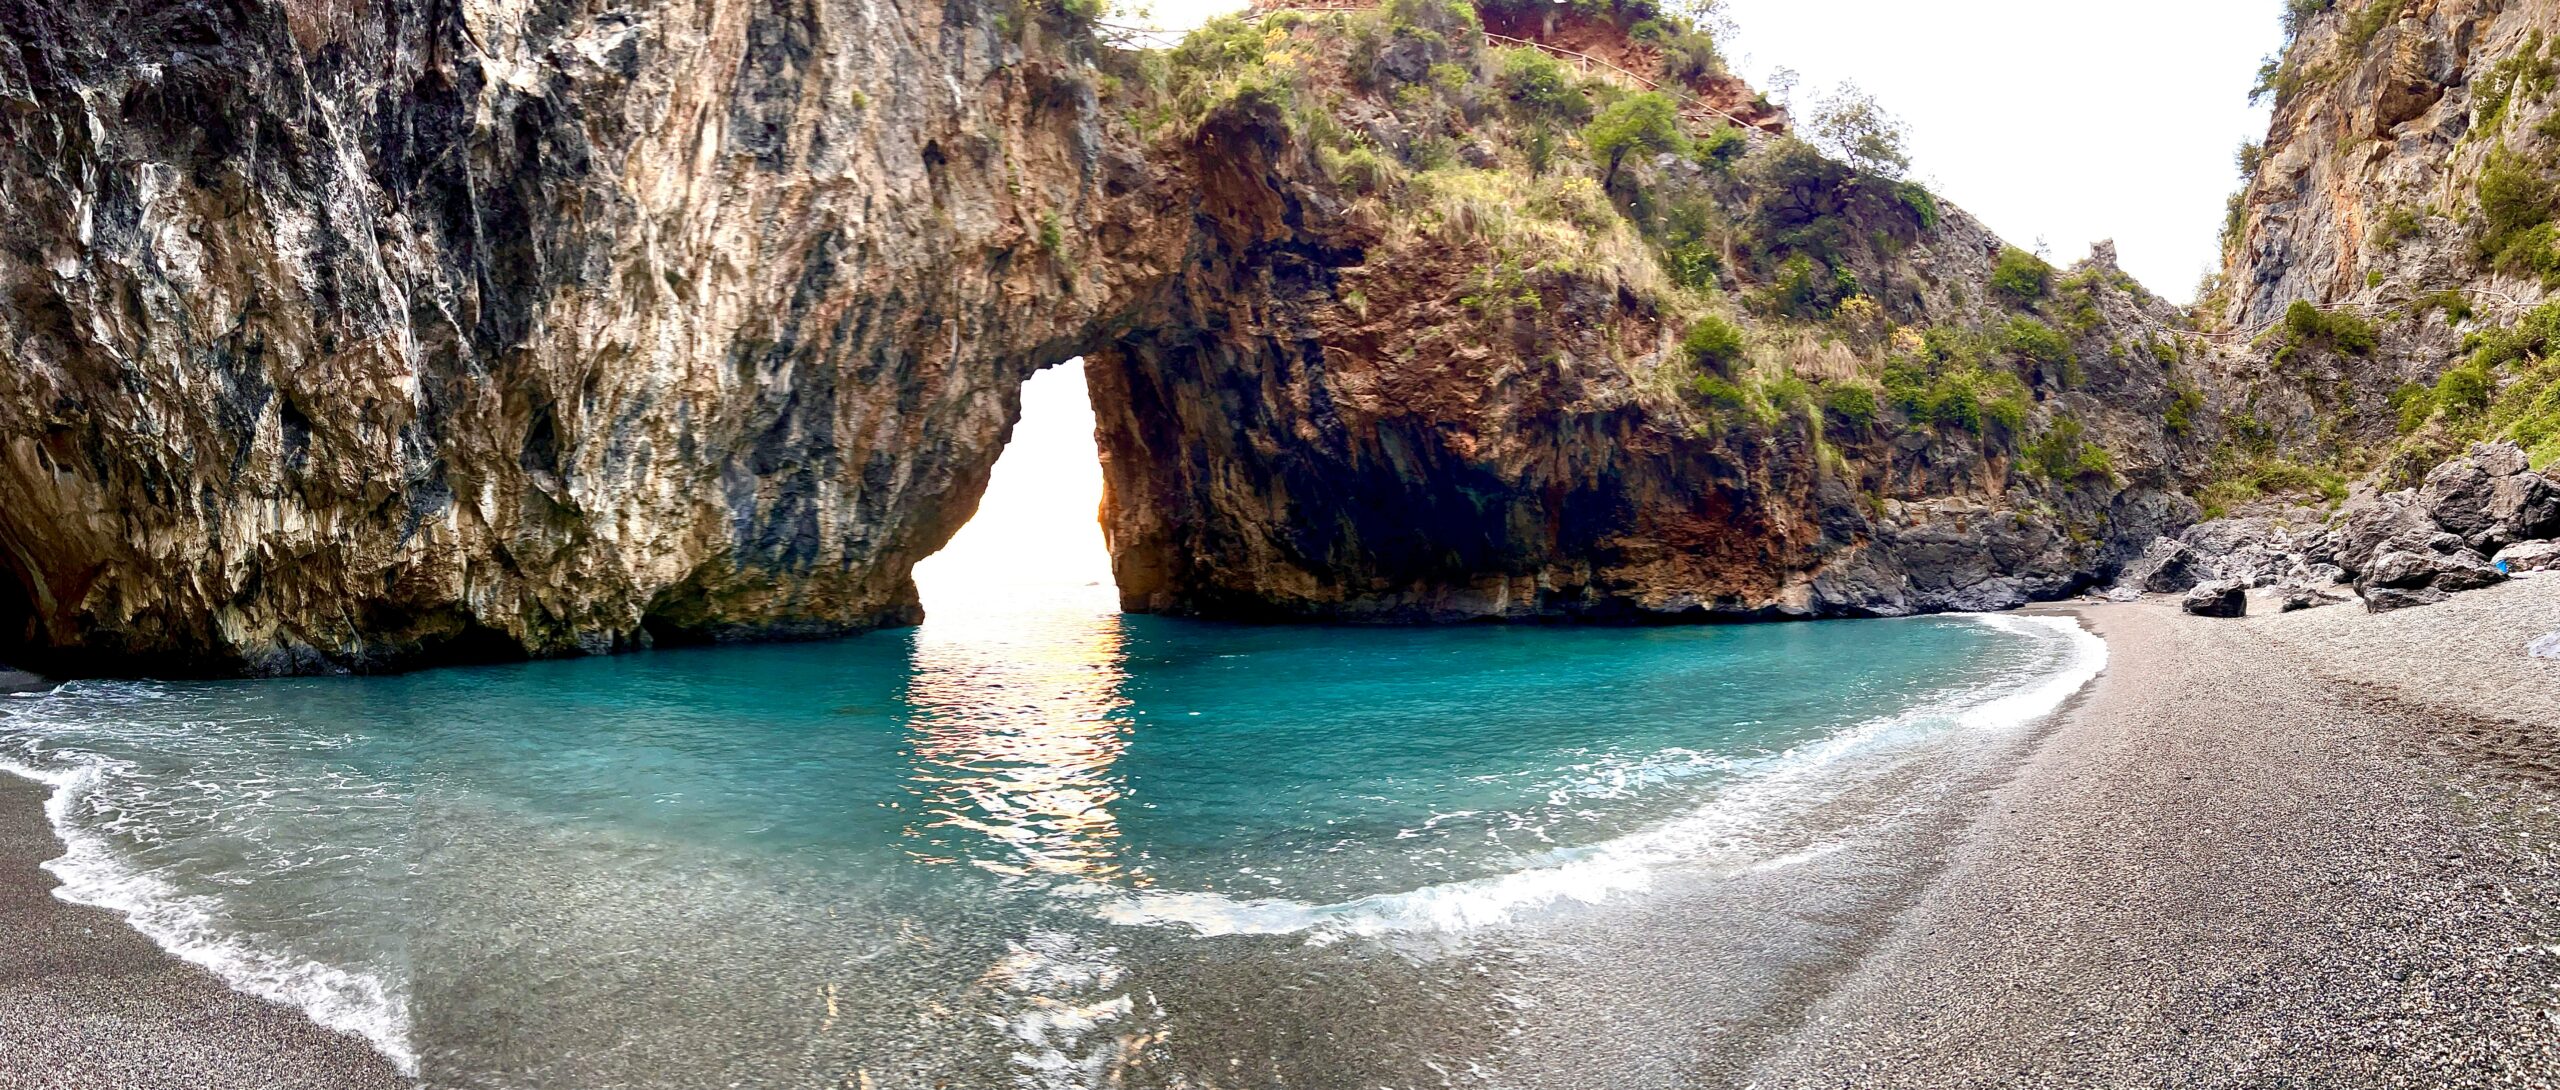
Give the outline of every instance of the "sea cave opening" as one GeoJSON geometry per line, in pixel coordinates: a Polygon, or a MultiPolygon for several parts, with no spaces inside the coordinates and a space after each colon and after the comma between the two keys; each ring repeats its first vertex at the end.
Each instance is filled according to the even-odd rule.
{"type": "Polygon", "coordinates": [[[1037,372],[1021,387],[1022,411],[973,516],[941,550],[915,565],[914,576],[929,625],[969,616],[1066,608],[1078,612],[1117,613],[1117,594],[1100,521],[1103,478],[1084,360],[1080,358],[1037,372]]]}

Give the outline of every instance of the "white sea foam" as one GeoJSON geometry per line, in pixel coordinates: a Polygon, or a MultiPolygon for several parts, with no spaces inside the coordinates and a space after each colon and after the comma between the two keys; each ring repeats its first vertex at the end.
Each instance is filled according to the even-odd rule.
{"type": "Polygon", "coordinates": [[[417,1074],[417,1059],[408,1039],[410,1019],[404,990],[374,974],[358,972],[262,948],[224,929],[217,906],[210,898],[184,893],[123,859],[107,837],[74,820],[83,798],[122,767],[107,759],[56,752],[60,767],[41,767],[0,759],[0,769],[51,787],[44,813],[67,849],[64,855],[44,865],[62,882],[55,895],[68,902],[102,908],[123,915],[132,927],[171,955],[209,971],[238,992],[302,1010],[321,1026],[363,1038],[407,1075],[417,1074]]]}
{"type": "Polygon", "coordinates": [[[2021,728],[2055,711],[2103,671],[2108,655],[2104,642],[2067,617],[1967,613],[1959,618],[2017,635],[2060,640],[2064,646],[2058,667],[2033,677],[1857,724],[1821,740],[1762,760],[1736,763],[1734,781],[1695,811],[1648,829],[1588,847],[1546,854],[1521,870],[1331,904],[1314,904],[1282,898],[1241,899],[1214,892],[1150,890],[1110,895],[1095,909],[1102,918],[1119,925],[1184,927],[1205,936],[1310,934],[1317,942],[1344,935],[1453,932],[1512,923],[1529,913],[1576,903],[1590,904],[1651,889],[1660,870],[1672,864],[1724,865],[1737,873],[1801,865],[1839,847],[1825,844],[1770,857],[1764,834],[1819,796],[1842,764],[1885,743],[1934,728],[1978,732],[2021,728]]]}

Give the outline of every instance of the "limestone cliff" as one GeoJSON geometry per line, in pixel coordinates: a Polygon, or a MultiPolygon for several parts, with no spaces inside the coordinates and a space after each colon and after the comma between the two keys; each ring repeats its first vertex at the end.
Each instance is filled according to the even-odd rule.
{"type": "Polygon", "coordinates": [[[2230,451],[2221,469],[2245,473],[2279,459],[2342,480],[2378,471],[2386,484],[2413,485],[2433,464],[2478,439],[2516,440],[2542,465],[2560,459],[2560,377],[2541,361],[2556,317],[2541,309],[2560,276],[2552,219],[2560,204],[2560,122],[2553,119],[2560,7],[2545,0],[2366,0],[2293,5],[2295,34],[2262,76],[2276,109],[2266,142],[2243,150],[2246,186],[2234,201],[2222,284],[2200,307],[2229,337],[2212,387],[2230,451]]]}
{"type": "Polygon", "coordinates": [[[620,649],[656,640],[826,635],[916,619],[910,571],[970,514],[1032,370],[1088,353],[1103,430],[1114,562],[1131,607],[1222,616],[1398,619],[1792,616],[2006,606],[2098,581],[2161,527],[2178,522],[2205,348],[2108,261],[2057,273],[1918,189],[1817,156],[1714,64],[1709,42],[1631,2],[1533,28],[1600,42],[1671,90],[1660,100],[1610,72],[1558,72],[1534,49],[1490,45],[1465,4],[1396,0],[1384,12],[1218,24],[1171,53],[1128,54],[1095,41],[1074,4],[783,0],[618,5],[259,2],[79,6],[0,0],[0,350],[0,653],[60,668],[288,672],[620,649]]]}
{"type": "Polygon", "coordinates": [[[918,617],[908,570],[967,518],[1015,415],[1021,379],[1058,360],[1173,273],[1190,231],[1184,188],[1098,100],[1089,42],[1061,42],[1044,16],[972,0],[716,0],[622,4],[281,0],[84,5],[0,0],[0,373],[0,640],[65,667],[293,671],[625,647],[651,639],[838,633],[918,617]]]}

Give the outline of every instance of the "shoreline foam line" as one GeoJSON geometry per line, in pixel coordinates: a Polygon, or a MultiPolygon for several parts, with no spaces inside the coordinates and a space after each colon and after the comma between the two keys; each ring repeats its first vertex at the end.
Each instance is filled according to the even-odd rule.
{"type": "MultiPolygon", "coordinates": [[[[1831,736],[1765,759],[1700,809],[1653,827],[1587,847],[1552,853],[1539,865],[1495,875],[1329,904],[1314,904],[1282,898],[1239,899],[1212,892],[1085,889],[1104,898],[1095,914],[1117,925],[1187,927],[1201,936],[1313,934],[1318,938],[1461,931],[1511,923],[1521,914],[1570,902],[1590,904],[1649,889],[1662,866],[1729,854],[1736,870],[1764,869],[1775,864],[1750,852],[1754,832],[1811,794],[1823,774],[1842,760],[1932,721],[1959,732],[2021,728],[2057,711],[2103,671],[2109,657],[2105,642],[2072,617],[1958,613],[1948,616],[2017,635],[2059,637],[2066,647],[2060,664],[2021,685],[1977,688],[1959,697],[1861,721],[1831,736]]],[[[1786,858],[1800,861],[1838,846],[1800,849],[1786,858]]]]}
{"type": "Polygon", "coordinates": [[[105,837],[79,827],[70,817],[80,797],[109,773],[107,761],[90,756],[68,769],[46,769],[0,758],[0,771],[49,787],[44,809],[47,822],[66,849],[63,855],[41,865],[62,883],[52,892],[59,901],[110,911],[168,955],[208,971],[235,992],[301,1011],[321,1027],[362,1039],[406,1076],[416,1077],[419,1063],[408,1039],[407,1000],[376,976],[264,950],[222,931],[200,901],[121,861],[105,837]]]}

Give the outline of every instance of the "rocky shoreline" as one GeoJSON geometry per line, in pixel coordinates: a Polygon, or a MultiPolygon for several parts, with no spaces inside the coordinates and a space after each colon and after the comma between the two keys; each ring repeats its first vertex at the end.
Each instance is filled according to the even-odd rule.
{"type": "Polygon", "coordinates": [[[111,911],[63,902],[53,895],[58,882],[40,866],[63,851],[43,811],[47,787],[0,772],[0,1027],[0,1085],[37,1090],[387,1090],[415,1085],[363,1041],[316,1026],[304,1012],[237,993],[210,973],[168,955],[111,911]]]}
{"type": "Polygon", "coordinates": [[[2524,452],[2513,443],[2482,443],[2430,470],[2419,488],[2358,494],[2315,526],[2300,526],[2294,518],[2320,518],[2314,511],[2203,521],[2155,542],[2102,597],[2123,602],[2149,594],[2183,594],[2188,613],[2230,618],[2246,613],[2248,592],[2262,589],[2280,611],[2288,612],[2358,599],[2374,613],[2445,603],[2455,594],[2498,585],[2520,574],[2560,570],[2560,471],[2534,472],[2524,452]]]}

